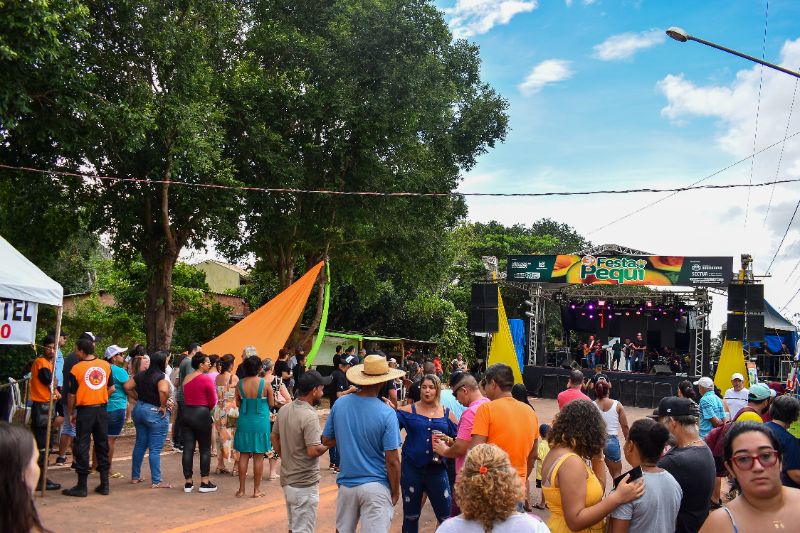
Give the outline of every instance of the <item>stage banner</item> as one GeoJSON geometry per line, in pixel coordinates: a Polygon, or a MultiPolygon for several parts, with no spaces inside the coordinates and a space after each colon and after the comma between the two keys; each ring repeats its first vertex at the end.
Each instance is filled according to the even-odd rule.
{"type": "Polygon", "coordinates": [[[21,345],[34,344],[35,340],[38,305],[37,303],[18,300],[0,298],[0,344],[21,345]]]}
{"type": "Polygon", "coordinates": [[[732,279],[733,257],[633,256],[526,255],[510,255],[507,261],[507,280],[521,282],[579,284],[592,285],[596,284],[670,286],[727,286],[732,279]]]}

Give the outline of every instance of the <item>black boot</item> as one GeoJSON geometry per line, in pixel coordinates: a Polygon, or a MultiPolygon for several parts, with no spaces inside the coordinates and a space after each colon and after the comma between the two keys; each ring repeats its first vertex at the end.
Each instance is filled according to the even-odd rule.
{"type": "Polygon", "coordinates": [[[42,486],[43,480],[45,483],[45,489],[49,491],[61,489],[61,485],[52,481],[48,479],[44,480],[45,479],[41,476],[39,482],[37,485],[37,491],[42,491],[42,486]]]}
{"type": "Polygon", "coordinates": [[[87,480],[88,474],[78,474],[78,483],[76,486],[69,489],[64,489],[61,493],[68,496],[81,497],[87,497],[87,480]]]}
{"type": "Polygon", "coordinates": [[[109,470],[99,471],[101,481],[99,485],[95,488],[95,492],[96,492],[102,495],[109,495],[110,490],[109,487],[109,470]]]}

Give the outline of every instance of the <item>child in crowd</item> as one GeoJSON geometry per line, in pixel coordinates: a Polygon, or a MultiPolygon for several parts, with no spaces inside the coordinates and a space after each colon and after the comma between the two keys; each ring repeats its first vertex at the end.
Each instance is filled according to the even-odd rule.
{"type": "Polygon", "coordinates": [[[541,489],[542,487],[542,465],[545,458],[550,450],[549,444],[547,438],[550,427],[548,424],[541,424],[539,429],[540,437],[537,447],[536,480],[536,487],[539,491],[537,495],[537,499],[534,507],[538,509],[545,509],[546,507],[541,489]]]}

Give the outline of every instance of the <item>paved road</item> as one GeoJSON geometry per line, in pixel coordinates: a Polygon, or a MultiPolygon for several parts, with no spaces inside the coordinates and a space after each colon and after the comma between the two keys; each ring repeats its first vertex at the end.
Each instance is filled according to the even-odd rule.
{"type": "MultiPolygon", "coordinates": [[[[37,503],[44,525],[57,533],[82,533],[88,530],[103,532],[147,532],[160,531],[171,532],[227,530],[239,532],[278,532],[287,530],[286,511],[279,481],[262,481],[262,489],[267,495],[263,498],[235,498],[234,494],[238,488],[238,479],[228,476],[212,476],[219,489],[217,493],[201,494],[195,491],[189,494],[183,493],[180,454],[166,453],[162,458],[163,478],[176,486],[172,489],[151,489],[148,483],[130,485],[130,458],[133,441],[131,437],[122,437],[118,443],[118,458],[114,459],[113,470],[123,472],[125,479],[111,480],[111,495],[103,497],[91,491],[98,481],[96,476],[90,475],[90,496],[84,499],[71,498],[50,492],[44,499],[37,497],[37,503]]],[[[317,530],[321,532],[335,532],[335,517],[336,491],[335,478],[327,469],[327,455],[321,459],[323,470],[320,494],[320,504],[317,530]]],[[[558,408],[554,400],[531,399],[541,422],[551,422],[558,408]]],[[[66,487],[75,483],[76,475],[69,468],[52,468],[50,478],[66,487]]],[[[425,505],[420,522],[420,532],[435,532],[436,522],[429,504],[425,505]]],[[[625,409],[631,422],[648,414],[648,410],[629,407],[625,409]]],[[[398,505],[393,518],[392,532],[399,532],[402,521],[402,506],[398,505]]],[[[149,469],[146,458],[142,474],[149,482],[149,469]]],[[[195,486],[199,485],[199,472],[195,470],[195,486]]],[[[248,480],[248,488],[252,490],[252,476],[248,480]]],[[[216,458],[212,458],[212,466],[216,464],[216,458]]]]}

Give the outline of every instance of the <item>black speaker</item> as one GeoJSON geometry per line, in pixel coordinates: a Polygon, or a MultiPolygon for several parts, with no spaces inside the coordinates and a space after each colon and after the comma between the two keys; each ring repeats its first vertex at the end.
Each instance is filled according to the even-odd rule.
{"type": "Polygon", "coordinates": [[[746,311],[749,313],[764,313],[764,285],[760,284],[753,284],[751,285],[745,285],[746,289],[746,311]]]}
{"type": "Polygon", "coordinates": [[[650,373],[657,375],[673,375],[673,373],[668,365],[658,365],[658,364],[653,366],[650,373]]]}
{"type": "Polygon", "coordinates": [[[471,307],[492,308],[498,308],[498,287],[496,283],[473,283],[471,289],[471,307]]]}
{"type": "Polygon", "coordinates": [[[494,333],[498,331],[499,327],[498,309],[478,309],[474,308],[470,310],[468,329],[472,332],[494,333]]]}
{"type": "MultiPolygon", "coordinates": [[[[746,285],[740,284],[732,284],[728,286],[728,311],[745,312],[746,285]]],[[[763,291],[762,293],[762,300],[763,298],[763,291]]]]}
{"type": "MultiPolygon", "coordinates": [[[[743,340],[744,332],[744,325],[745,315],[728,313],[727,322],[727,331],[726,338],[729,340],[743,340]]],[[[763,329],[763,321],[762,323],[762,331],[763,329]]]]}
{"type": "Polygon", "coordinates": [[[764,315],[746,315],[746,335],[748,341],[763,341],[765,336],[764,315]]]}

